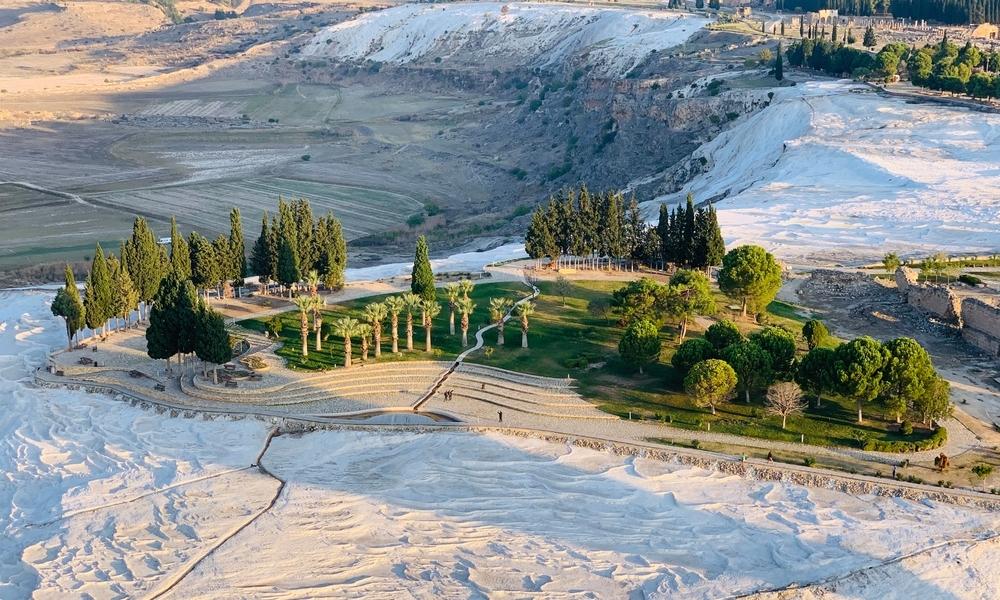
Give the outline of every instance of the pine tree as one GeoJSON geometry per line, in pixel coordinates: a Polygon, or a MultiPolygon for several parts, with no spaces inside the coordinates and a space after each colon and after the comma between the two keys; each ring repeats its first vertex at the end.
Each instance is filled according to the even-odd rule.
{"type": "Polygon", "coordinates": [[[65,285],[58,292],[51,306],[52,315],[63,317],[66,328],[68,344],[67,348],[72,351],[73,340],[77,332],[85,327],[86,323],[84,305],[80,298],[72,270],[69,265],[65,267],[65,285]]]}
{"type": "Polygon", "coordinates": [[[246,264],[246,251],[240,212],[239,209],[234,207],[231,211],[230,216],[229,255],[231,263],[230,272],[234,280],[241,283],[245,276],[247,271],[246,264]]]}
{"type": "Polygon", "coordinates": [[[417,240],[415,252],[415,256],[411,276],[411,289],[412,293],[419,296],[426,301],[434,301],[436,297],[436,292],[434,282],[434,277],[429,258],[429,252],[425,237],[421,235],[417,240]]]}
{"type": "Polygon", "coordinates": [[[776,80],[779,81],[783,80],[783,54],[782,45],[779,41],[779,43],[776,50],[774,62],[774,75],[776,80]]]}
{"type": "Polygon", "coordinates": [[[93,330],[100,328],[102,337],[106,335],[106,328],[107,320],[112,317],[114,304],[113,295],[113,284],[111,272],[105,255],[99,243],[97,243],[90,272],[88,276],[85,291],[84,303],[87,319],[87,326],[93,330]]]}
{"type": "Polygon", "coordinates": [[[271,261],[272,257],[270,246],[272,240],[268,220],[268,213],[265,211],[262,218],[261,228],[260,233],[251,250],[250,265],[252,272],[258,276],[262,285],[274,279],[276,274],[271,261]]]}
{"type": "Polygon", "coordinates": [[[686,264],[692,264],[694,260],[694,250],[695,218],[696,216],[692,194],[688,193],[686,200],[686,206],[684,212],[683,237],[683,262],[686,264]]]}
{"type": "Polygon", "coordinates": [[[170,256],[171,270],[176,273],[179,279],[183,280],[191,278],[191,269],[189,249],[187,243],[181,235],[177,225],[176,220],[173,216],[171,219],[171,251],[170,256]]]}

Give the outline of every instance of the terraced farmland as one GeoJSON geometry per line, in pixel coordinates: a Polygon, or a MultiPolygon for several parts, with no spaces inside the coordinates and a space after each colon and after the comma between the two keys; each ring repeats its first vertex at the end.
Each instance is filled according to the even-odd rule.
{"type": "Polygon", "coordinates": [[[8,184],[0,184],[0,266],[15,266],[50,260],[79,260],[92,255],[95,241],[113,242],[116,249],[118,240],[131,229],[132,216],[122,211],[89,205],[84,201],[8,184]]]}
{"type": "Polygon", "coordinates": [[[376,189],[280,178],[261,178],[242,181],[220,181],[88,195],[86,199],[102,206],[149,216],[157,220],[168,220],[171,215],[176,215],[184,230],[195,229],[207,235],[215,235],[229,230],[228,212],[233,205],[242,211],[247,238],[255,239],[263,211],[275,212],[279,196],[287,199],[304,198],[309,200],[316,216],[332,212],[343,222],[346,238],[351,239],[402,225],[408,216],[422,209],[421,203],[409,196],[376,189]]]}

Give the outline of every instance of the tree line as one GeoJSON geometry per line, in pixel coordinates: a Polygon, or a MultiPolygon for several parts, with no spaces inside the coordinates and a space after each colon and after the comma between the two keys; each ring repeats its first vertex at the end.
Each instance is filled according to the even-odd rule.
{"type": "Polygon", "coordinates": [[[805,66],[839,76],[848,75],[857,78],[873,77],[890,81],[906,77],[916,86],[979,98],[999,98],[1000,92],[1000,51],[984,52],[970,42],[961,47],[950,42],[945,35],[940,42],[919,49],[900,43],[887,44],[876,54],[848,47],[837,41],[804,39],[791,45],[788,51],[788,62],[795,66],[805,66]]]}
{"type": "Polygon", "coordinates": [[[562,265],[595,268],[603,265],[619,267],[623,261],[661,267],[670,264],[695,268],[704,268],[720,264],[724,251],[724,243],[714,207],[695,208],[692,195],[688,195],[686,204],[670,209],[661,203],[657,226],[651,226],[645,223],[635,197],[626,202],[621,192],[607,192],[592,195],[585,186],[578,191],[570,189],[550,198],[548,204],[535,208],[525,238],[525,250],[532,259],[548,258],[553,269],[562,265]]]}
{"type": "MultiPolygon", "coordinates": [[[[248,269],[240,211],[234,207],[230,214],[230,233],[211,241],[195,231],[186,239],[181,235],[175,219],[171,219],[170,251],[161,245],[146,221],[140,217],[135,218],[131,236],[121,242],[118,255],[107,253],[97,244],[81,297],[71,268],[66,265],[65,284],[57,293],[52,305],[52,313],[65,319],[69,349],[80,331],[87,327],[103,338],[107,336],[109,322],[116,331],[121,323],[131,327],[130,316],[137,311],[138,321],[149,320],[146,336],[148,356],[169,361],[173,356],[194,354],[207,363],[220,364],[231,359],[231,344],[221,315],[209,307],[201,292],[222,286],[242,285],[248,269]]],[[[251,262],[265,286],[272,276],[281,284],[289,288],[303,279],[304,268],[321,274],[323,283],[331,287],[342,286],[346,261],[346,246],[339,221],[331,214],[315,220],[307,200],[299,200],[289,204],[279,198],[278,217],[271,223],[265,213],[260,238],[254,246],[251,262]]]]}
{"type": "Polygon", "coordinates": [[[316,271],[324,285],[329,289],[338,289],[343,286],[347,259],[347,249],[341,223],[332,213],[315,220],[308,200],[300,199],[287,203],[279,197],[277,216],[270,219],[266,211],[262,218],[260,234],[251,251],[250,263],[254,272],[266,288],[270,282],[275,282],[287,289],[290,298],[293,285],[301,281],[312,271],[316,271]]]}
{"type": "Polygon", "coordinates": [[[1000,0],[793,0],[779,0],[776,8],[783,10],[798,10],[809,12],[825,9],[837,9],[841,15],[877,16],[890,14],[894,17],[933,21],[948,24],[974,24],[986,22],[995,23],[1000,22],[1000,0]]]}

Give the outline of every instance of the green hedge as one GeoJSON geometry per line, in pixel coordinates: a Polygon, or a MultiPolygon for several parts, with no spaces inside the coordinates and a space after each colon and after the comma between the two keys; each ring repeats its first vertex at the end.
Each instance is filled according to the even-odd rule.
{"type": "Polygon", "coordinates": [[[898,453],[913,452],[938,448],[944,445],[947,440],[947,430],[943,427],[939,427],[926,439],[915,442],[866,440],[862,448],[867,451],[872,451],[898,453]]]}

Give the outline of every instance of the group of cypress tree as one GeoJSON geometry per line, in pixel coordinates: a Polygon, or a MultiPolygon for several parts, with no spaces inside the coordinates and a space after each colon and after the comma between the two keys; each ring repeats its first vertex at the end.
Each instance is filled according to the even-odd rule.
{"type": "Polygon", "coordinates": [[[583,186],[578,192],[571,190],[565,191],[534,211],[525,239],[526,252],[533,258],[548,257],[554,269],[563,264],[575,267],[621,266],[623,260],[660,267],[670,264],[699,268],[719,265],[726,251],[714,207],[694,208],[692,196],[688,196],[686,206],[681,205],[671,210],[661,204],[658,224],[653,228],[644,222],[635,197],[626,204],[620,191],[593,195],[583,186]]]}
{"type": "Polygon", "coordinates": [[[725,251],[725,245],[718,222],[717,214],[713,206],[695,208],[692,194],[688,194],[685,205],[679,205],[673,209],[668,209],[665,204],[660,204],[659,219],[656,229],[658,239],[660,243],[660,256],[663,263],[702,269],[721,264],[725,251]]]}
{"type": "Polygon", "coordinates": [[[534,212],[525,239],[526,252],[533,258],[549,257],[555,269],[563,263],[577,267],[596,268],[604,264],[609,268],[622,266],[623,260],[647,262],[657,259],[657,244],[653,230],[643,220],[634,196],[628,203],[621,192],[608,192],[592,195],[585,186],[578,191],[567,190],[549,200],[547,205],[538,207],[534,212]]]}
{"type": "Polygon", "coordinates": [[[273,281],[287,288],[290,296],[292,286],[313,270],[318,272],[324,285],[330,289],[338,289],[343,286],[347,259],[347,248],[340,221],[331,214],[315,220],[308,200],[302,199],[287,203],[279,197],[278,214],[272,219],[265,213],[262,220],[261,232],[251,251],[251,266],[264,286],[273,281]]]}

